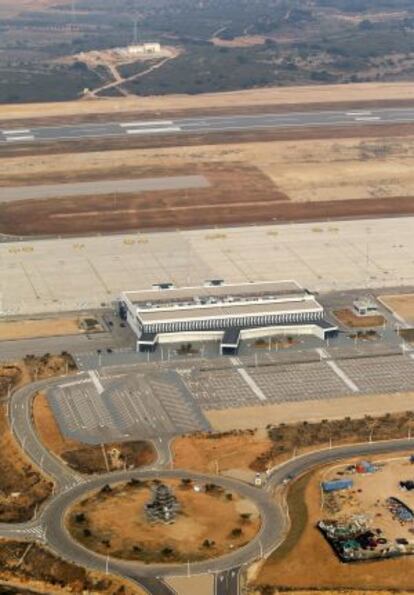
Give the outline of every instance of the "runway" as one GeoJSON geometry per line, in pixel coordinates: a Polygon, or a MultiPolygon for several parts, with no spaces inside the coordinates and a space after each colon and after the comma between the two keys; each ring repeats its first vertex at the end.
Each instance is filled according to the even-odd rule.
{"type": "Polygon", "coordinates": [[[247,115],[197,117],[166,120],[141,120],[121,122],[90,123],[44,127],[0,129],[0,146],[15,143],[34,143],[117,137],[144,136],[180,134],[206,134],[211,133],[306,127],[328,127],[352,125],[393,124],[414,123],[414,108],[387,108],[383,109],[360,109],[353,111],[319,111],[247,115]]]}
{"type": "Polygon", "coordinates": [[[185,190],[197,188],[206,188],[210,186],[209,181],[202,175],[188,175],[186,176],[167,176],[155,178],[146,178],[111,180],[57,184],[23,186],[9,187],[3,187],[0,198],[0,203],[12,202],[21,200],[52,199],[92,195],[124,194],[170,190],[185,190]]]}

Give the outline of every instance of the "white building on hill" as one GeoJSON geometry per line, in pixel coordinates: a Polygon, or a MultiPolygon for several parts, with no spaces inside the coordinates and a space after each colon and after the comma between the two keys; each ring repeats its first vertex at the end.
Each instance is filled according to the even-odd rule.
{"type": "Polygon", "coordinates": [[[132,45],[127,47],[129,55],[150,54],[156,54],[161,52],[161,47],[160,43],[151,42],[153,43],[147,43],[136,45],[132,45]]]}

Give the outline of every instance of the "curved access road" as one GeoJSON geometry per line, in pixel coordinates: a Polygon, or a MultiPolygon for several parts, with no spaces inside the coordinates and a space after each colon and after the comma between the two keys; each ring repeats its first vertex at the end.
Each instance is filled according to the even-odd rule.
{"type": "Polygon", "coordinates": [[[82,476],[71,469],[46,449],[37,436],[31,414],[33,398],[37,391],[63,382],[61,378],[36,382],[14,392],[9,403],[9,414],[12,431],[23,449],[37,467],[49,476],[55,483],[54,494],[39,512],[35,520],[22,524],[0,524],[0,535],[15,538],[35,539],[46,544],[58,555],[82,566],[121,575],[134,581],[149,592],[158,595],[169,595],[173,592],[161,579],[169,575],[185,575],[188,571],[187,565],[148,565],[111,558],[106,558],[83,547],[70,536],[65,527],[65,516],[69,508],[88,493],[99,489],[108,483],[127,481],[132,477],[144,479],[154,477],[190,477],[195,481],[215,483],[230,491],[234,491],[254,501],[262,517],[262,526],[257,536],[246,546],[217,559],[191,564],[191,573],[201,573],[214,572],[215,578],[216,594],[229,595],[238,593],[238,578],[240,568],[256,559],[267,555],[283,542],[289,523],[288,515],[282,498],[275,499],[273,495],[275,488],[282,486],[290,479],[298,476],[316,466],[355,456],[365,456],[374,454],[414,450],[414,442],[408,439],[350,445],[317,451],[296,457],[272,469],[265,489],[259,489],[245,483],[229,478],[179,470],[169,470],[162,467],[161,461],[166,465],[170,459],[169,446],[166,442],[160,446],[159,463],[151,468],[115,472],[89,477],[82,476]]]}

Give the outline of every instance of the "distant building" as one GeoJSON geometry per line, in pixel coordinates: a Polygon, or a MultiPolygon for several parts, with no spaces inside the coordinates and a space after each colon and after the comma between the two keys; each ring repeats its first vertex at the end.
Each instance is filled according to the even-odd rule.
{"type": "Polygon", "coordinates": [[[123,292],[120,297],[120,312],[137,336],[137,351],[153,351],[158,343],[190,341],[221,340],[220,353],[236,353],[241,339],[246,338],[269,336],[277,334],[313,334],[322,339],[337,333],[337,327],[324,320],[324,310],[312,294],[302,288],[294,281],[248,283],[235,285],[227,284],[220,280],[207,281],[203,286],[178,288],[169,283],[161,283],[146,291],[131,291],[123,292]]]}
{"type": "Polygon", "coordinates": [[[127,46],[129,47],[127,49],[129,54],[133,55],[146,54],[155,54],[161,52],[161,45],[158,43],[145,43],[143,44],[127,46]]]}

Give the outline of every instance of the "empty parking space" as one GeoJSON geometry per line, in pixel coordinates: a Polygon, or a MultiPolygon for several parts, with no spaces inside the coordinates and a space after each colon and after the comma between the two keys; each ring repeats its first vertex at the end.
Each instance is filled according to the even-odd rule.
{"type": "Polygon", "coordinates": [[[399,392],[412,391],[414,388],[414,363],[410,358],[399,355],[394,356],[369,358],[364,358],[349,360],[342,360],[341,365],[342,369],[352,378],[363,392],[368,393],[376,393],[399,392]]]}
{"type": "Polygon", "coordinates": [[[196,402],[187,391],[179,376],[174,371],[158,372],[156,378],[150,375],[136,374],[111,379],[108,375],[101,381],[106,388],[100,393],[97,389],[96,384],[90,380],[68,383],[50,391],[48,398],[63,435],[87,443],[94,444],[119,440],[140,439],[154,439],[160,436],[169,436],[210,429],[209,426],[196,402]]]}

